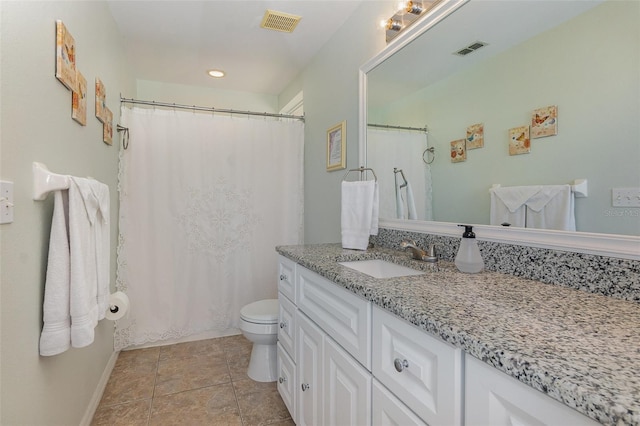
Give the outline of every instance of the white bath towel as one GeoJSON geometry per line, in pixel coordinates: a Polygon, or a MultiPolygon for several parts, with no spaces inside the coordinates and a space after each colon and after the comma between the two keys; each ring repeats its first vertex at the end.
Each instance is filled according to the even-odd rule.
{"type": "Polygon", "coordinates": [[[45,291],[43,309],[43,327],[40,339],[40,355],[47,356],[57,355],[69,349],[71,337],[71,324],[69,312],[70,296],[69,292],[70,258],[68,235],[68,195],[66,191],[54,191],[54,206],[49,245],[48,262],[45,285],[45,291]]]}
{"type": "Polygon", "coordinates": [[[72,177],[70,181],[69,194],[69,231],[70,253],[70,303],[71,325],[71,346],[76,347],[85,347],[94,341],[94,330],[98,320],[104,318],[108,301],[109,289],[109,188],[96,180],[72,177]]]}
{"type": "Polygon", "coordinates": [[[501,225],[508,222],[511,226],[524,227],[526,223],[526,207],[525,203],[541,189],[541,186],[525,186],[503,187],[491,188],[490,225],[501,225]]]}
{"type": "Polygon", "coordinates": [[[574,195],[570,185],[544,185],[539,191],[526,202],[527,209],[526,214],[526,227],[531,228],[563,230],[572,231],[576,231],[574,204],[574,195]]]}
{"type": "Polygon", "coordinates": [[[396,186],[395,190],[396,196],[396,218],[399,219],[406,219],[405,212],[404,204],[404,200],[402,196],[402,184],[397,182],[396,181],[396,186]]]}
{"type": "Polygon", "coordinates": [[[379,209],[378,202],[378,186],[376,181],[359,181],[351,182],[343,181],[341,189],[341,215],[342,247],[348,249],[367,250],[370,235],[377,235],[378,229],[378,213],[379,209]]]}
{"type": "Polygon", "coordinates": [[[407,199],[407,203],[408,219],[411,220],[416,220],[418,219],[416,210],[415,201],[412,189],[410,182],[407,181],[406,188],[407,199]]]}

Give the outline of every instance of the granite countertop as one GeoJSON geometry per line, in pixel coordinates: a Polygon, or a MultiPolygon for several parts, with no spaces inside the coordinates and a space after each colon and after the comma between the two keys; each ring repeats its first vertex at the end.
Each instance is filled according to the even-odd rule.
{"type": "Polygon", "coordinates": [[[640,425],[640,304],[499,273],[486,271],[476,274],[459,273],[452,263],[441,261],[437,272],[427,263],[411,259],[409,253],[382,248],[369,249],[365,252],[342,249],[340,243],[296,246],[278,246],[277,252],[440,338],[555,399],[604,424],[619,425],[640,425]],[[428,272],[423,275],[384,279],[373,278],[336,263],[363,259],[384,259],[428,272]]]}

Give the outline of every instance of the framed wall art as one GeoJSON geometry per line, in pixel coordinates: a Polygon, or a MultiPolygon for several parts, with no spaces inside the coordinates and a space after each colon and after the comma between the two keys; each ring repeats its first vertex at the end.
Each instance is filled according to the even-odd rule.
{"type": "Polygon", "coordinates": [[[346,121],[342,121],[342,122],[330,128],[327,132],[327,164],[326,169],[329,171],[344,169],[346,168],[346,121]]]}
{"type": "Polygon", "coordinates": [[[530,153],[531,146],[530,139],[530,133],[529,126],[522,126],[510,129],[509,130],[509,155],[514,155],[525,154],[530,153]]]}
{"type": "Polygon", "coordinates": [[[75,90],[76,86],[76,53],[75,40],[69,32],[64,24],[61,20],[56,20],[56,78],[70,90],[75,90]]]}
{"type": "Polygon", "coordinates": [[[105,123],[106,99],[106,91],[104,85],[100,79],[96,77],[95,82],[95,114],[96,118],[103,123],[105,123]]]}
{"type": "Polygon", "coordinates": [[[105,106],[104,112],[103,135],[103,142],[109,145],[112,145],[113,133],[113,125],[112,127],[113,116],[112,112],[107,108],[105,106]]]}
{"type": "Polygon", "coordinates": [[[484,145],[484,123],[479,123],[467,127],[466,134],[466,150],[471,149],[482,148],[484,145]]]}
{"type": "Polygon", "coordinates": [[[546,107],[537,109],[532,112],[531,125],[531,138],[539,138],[549,136],[557,135],[557,125],[558,115],[557,106],[548,106],[546,107]]]}
{"type": "Polygon", "coordinates": [[[76,89],[72,93],[72,118],[81,125],[86,126],[86,108],[87,84],[86,80],[82,74],[77,70],[77,82],[76,89]]]}
{"type": "Polygon", "coordinates": [[[462,162],[466,161],[467,156],[466,139],[460,139],[450,142],[451,150],[450,157],[451,155],[451,162],[455,163],[458,162],[462,162]]]}

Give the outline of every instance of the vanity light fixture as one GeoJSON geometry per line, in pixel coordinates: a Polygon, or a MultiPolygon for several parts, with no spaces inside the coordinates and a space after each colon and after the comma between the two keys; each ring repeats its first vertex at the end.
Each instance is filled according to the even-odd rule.
{"type": "Polygon", "coordinates": [[[221,78],[225,76],[225,72],[221,70],[217,69],[211,69],[207,71],[207,73],[208,75],[214,78],[221,78]]]}
{"type": "Polygon", "coordinates": [[[405,0],[400,2],[396,13],[389,19],[383,22],[381,26],[386,29],[386,39],[387,43],[394,39],[399,33],[414,23],[421,16],[427,11],[433,8],[433,7],[442,0],[405,0]]]}

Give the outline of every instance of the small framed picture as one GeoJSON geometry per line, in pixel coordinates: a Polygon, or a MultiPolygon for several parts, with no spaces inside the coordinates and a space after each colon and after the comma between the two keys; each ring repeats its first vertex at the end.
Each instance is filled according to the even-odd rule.
{"type": "Polygon", "coordinates": [[[522,126],[510,129],[509,130],[509,155],[514,155],[525,154],[530,153],[531,146],[530,139],[530,133],[529,126],[522,126]]]}
{"type": "Polygon", "coordinates": [[[64,24],[61,20],[56,20],[56,78],[70,90],[76,90],[76,53],[75,40],[69,32],[64,24]]]}
{"type": "Polygon", "coordinates": [[[95,82],[95,115],[97,119],[103,123],[105,123],[106,117],[105,118],[106,102],[106,90],[104,85],[100,79],[96,77],[95,82]]]}
{"type": "Polygon", "coordinates": [[[467,156],[466,141],[465,139],[461,139],[450,142],[451,150],[451,162],[455,163],[458,162],[462,162],[466,161],[467,156]]]}
{"type": "Polygon", "coordinates": [[[532,112],[531,125],[531,138],[539,138],[549,136],[557,135],[557,127],[558,115],[557,106],[548,106],[546,107],[537,109],[532,112]]]}
{"type": "Polygon", "coordinates": [[[113,119],[113,115],[109,108],[105,107],[104,114],[104,118],[105,120],[103,124],[103,142],[109,145],[112,145],[113,133],[113,128],[112,123],[113,119]]]}
{"type": "Polygon", "coordinates": [[[482,148],[484,145],[484,123],[479,123],[467,127],[466,134],[466,149],[471,149],[482,148]]]}
{"type": "Polygon", "coordinates": [[[342,122],[330,128],[327,132],[327,162],[326,171],[332,171],[346,168],[346,121],[342,121],[342,122]]]}
{"type": "Polygon", "coordinates": [[[77,85],[76,89],[72,93],[72,118],[81,125],[86,126],[86,108],[87,84],[86,80],[79,70],[77,73],[77,85]]]}

